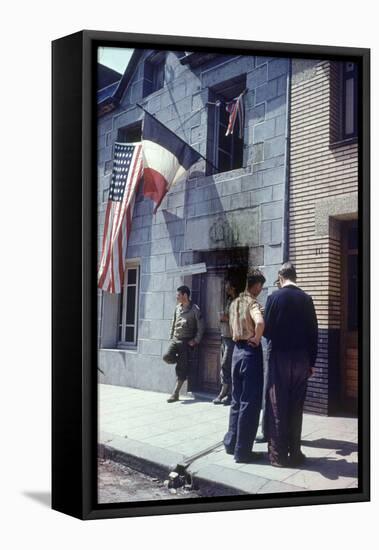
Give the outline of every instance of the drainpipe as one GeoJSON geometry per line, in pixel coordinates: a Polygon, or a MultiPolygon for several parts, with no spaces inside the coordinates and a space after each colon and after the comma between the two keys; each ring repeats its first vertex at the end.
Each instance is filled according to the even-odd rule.
{"type": "Polygon", "coordinates": [[[287,82],[286,91],[286,113],[285,136],[285,157],[284,161],[285,169],[285,180],[284,205],[283,228],[283,234],[282,238],[283,248],[283,262],[289,261],[289,206],[290,184],[290,119],[291,97],[292,66],[292,59],[289,57],[288,64],[287,82]]]}

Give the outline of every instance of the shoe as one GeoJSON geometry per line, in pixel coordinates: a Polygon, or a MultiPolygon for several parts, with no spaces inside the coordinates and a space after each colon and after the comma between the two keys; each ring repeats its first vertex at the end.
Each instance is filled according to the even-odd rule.
{"type": "Polygon", "coordinates": [[[282,458],[284,459],[279,460],[279,459],[270,458],[270,462],[271,466],[279,468],[284,468],[288,467],[288,459],[282,458]]]}
{"type": "Polygon", "coordinates": [[[223,401],[226,396],[229,389],[229,385],[227,384],[222,384],[222,386],[221,390],[219,394],[213,401],[213,403],[217,405],[219,404],[223,404],[223,401]]]}
{"type": "Polygon", "coordinates": [[[176,382],[175,389],[174,387],[173,393],[167,400],[168,404],[169,403],[175,402],[179,400],[179,394],[181,389],[184,382],[184,380],[181,380],[177,379],[176,382]]]}
{"type": "Polygon", "coordinates": [[[279,468],[284,468],[288,467],[288,464],[283,462],[276,461],[272,461],[270,462],[271,466],[279,468]]]}
{"type": "Polygon", "coordinates": [[[231,400],[232,400],[230,395],[228,395],[224,397],[221,401],[221,403],[225,406],[227,406],[231,404],[231,400]]]}
{"type": "Polygon", "coordinates": [[[222,403],[222,398],[219,396],[217,396],[213,401],[212,400],[213,404],[217,405],[221,405],[222,403]]]}
{"type": "Polygon", "coordinates": [[[267,443],[268,441],[266,437],[262,435],[257,437],[256,436],[255,442],[260,443],[267,443]]]}
{"type": "Polygon", "coordinates": [[[239,456],[235,456],[235,462],[238,463],[250,463],[258,461],[262,459],[264,453],[259,453],[251,451],[251,452],[245,455],[239,456]]]}
{"type": "Polygon", "coordinates": [[[306,456],[301,452],[294,456],[290,456],[289,460],[289,464],[294,467],[300,466],[304,464],[306,460],[306,456]]]}
{"type": "Polygon", "coordinates": [[[179,401],[179,396],[174,394],[173,394],[167,399],[167,403],[171,403],[174,402],[179,401]]]}

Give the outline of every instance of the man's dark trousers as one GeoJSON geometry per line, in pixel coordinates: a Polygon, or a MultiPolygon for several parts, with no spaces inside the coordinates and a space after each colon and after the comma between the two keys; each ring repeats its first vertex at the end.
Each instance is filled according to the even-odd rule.
{"type": "Polygon", "coordinates": [[[267,441],[267,416],[268,394],[267,390],[268,388],[268,371],[269,359],[271,348],[270,342],[268,343],[266,351],[266,357],[263,362],[263,384],[262,407],[261,430],[262,437],[267,441]]]}
{"type": "Polygon", "coordinates": [[[189,373],[189,367],[190,353],[192,350],[188,343],[192,338],[186,338],[181,340],[177,340],[175,339],[170,341],[169,346],[167,350],[163,356],[164,361],[169,364],[175,364],[177,368],[175,368],[177,379],[184,382],[187,378],[189,373]]]}
{"type": "Polygon", "coordinates": [[[242,459],[248,456],[252,449],[258,426],[262,400],[263,378],[263,357],[261,345],[257,347],[253,347],[245,342],[237,342],[234,348],[232,360],[232,401],[230,410],[229,425],[228,431],[224,437],[224,443],[226,451],[230,454],[234,454],[236,459],[242,459]]]}
{"type": "Polygon", "coordinates": [[[231,373],[231,369],[232,359],[234,347],[234,342],[231,338],[222,336],[221,355],[221,367],[220,378],[222,384],[230,385],[232,384],[231,373]]]}
{"type": "Polygon", "coordinates": [[[309,354],[304,350],[279,351],[271,350],[269,358],[269,369],[267,415],[268,448],[270,460],[282,463],[286,461],[288,454],[295,459],[301,455],[301,437],[303,410],[310,368],[309,354]]]}

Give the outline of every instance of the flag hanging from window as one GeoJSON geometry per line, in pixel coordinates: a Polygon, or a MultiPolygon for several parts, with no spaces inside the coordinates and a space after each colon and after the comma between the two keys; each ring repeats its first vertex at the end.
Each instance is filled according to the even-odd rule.
{"type": "Polygon", "coordinates": [[[227,130],[225,136],[233,134],[234,129],[237,118],[239,123],[239,138],[241,139],[243,138],[244,118],[244,109],[243,98],[244,92],[242,92],[237,98],[230,102],[226,103],[226,109],[229,114],[229,120],[227,130]]]}
{"type": "Polygon", "coordinates": [[[141,143],[126,144],[116,142],[114,148],[113,168],[104,223],[101,258],[98,273],[98,288],[111,293],[120,293],[123,282],[126,258],[127,244],[131,229],[131,225],[136,193],[142,173],[142,150],[141,143]]]}
{"type": "Polygon", "coordinates": [[[145,112],[142,134],[142,149],[144,168],[144,196],[151,198],[155,203],[154,214],[156,212],[166,194],[169,190],[186,172],[191,166],[201,158],[200,154],[149,113],[145,112]]]}

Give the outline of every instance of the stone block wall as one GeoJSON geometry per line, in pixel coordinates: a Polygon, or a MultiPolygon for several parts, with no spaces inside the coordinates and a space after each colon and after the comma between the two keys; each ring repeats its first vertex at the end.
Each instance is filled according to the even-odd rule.
{"type": "MultiPolygon", "coordinates": [[[[127,259],[136,259],[140,265],[140,282],[138,344],[134,349],[117,349],[117,327],[107,328],[104,340],[104,319],[116,319],[117,298],[99,297],[99,366],[105,374],[100,381],[160,391],[171,391],[174,378],[173,368],[162,362],[161,357],[168,340],[170,323],[175,305],[175,290],[184,278],[169,272],[179,267],[193,262],[195,252],[237,247],[248,247],[250,263],[261,266],[267,279],[263,300],[272,289],[279,267],[283,260],[283,240],[286,140],[288,59],[253,56],[220,56],[220,60],[193,69],[180,63],[177,53],[168,52],[166,62],[165,86],[161,89],[143,98],[143,63],[151,51],[143,51],[138,66],[117,110],[100,118],[98,122],[98,179],[99,251],[112,164],[113,146],[121,129],[142,120],[142,111],[135,106],[136,100],[183,139],[204,155],[207,151],[208,123],[207,101],[212,87],[242,75],[246,78],[244,148],[243,166],[239,169],[207,176],[205,162],[201,160],[191,168],[188,178],[178,184],[167,194],[156,215],[152,214],[154,204],[139,193],[136,200],[131,233],[127,253],[127,259]]],[[[186,277],[186,283],[192,284],[191,277],[186,277]]]]}

